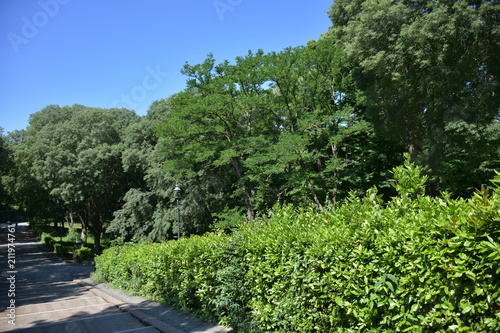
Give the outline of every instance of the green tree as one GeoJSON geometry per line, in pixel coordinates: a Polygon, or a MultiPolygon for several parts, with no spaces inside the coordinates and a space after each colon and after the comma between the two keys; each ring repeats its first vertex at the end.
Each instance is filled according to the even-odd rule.
{"type": "MultiPolygon", "coordinates": [[[[188,88],[172,98],[172,111],[159,130],[166,156],[166,169],[176,177],[191,178],[207,172],[231,172],[237,185],[228,191],[227,198],[242,197],[248,220],[253,219],[258,211],[265,211],[278,201],[299,203],[314,202],[320,209],[346,195],[349,190],[347,185],[362,187],[376,183],[375,166],[383,165],[383,171],[393,166],[378,161],[370,168],[367,163],[376,161],[377,148],[366,143],[376,139],[368,122],[364,120],[362,104],[358,101],[356,88],[351,78],[349,68],[344,65],[343,51],[331,41],[331,36],[325,35],[321,40],[309,42],[307,46],[291,48],[267,54],[250,52],[244,57],[237,57],[233,64],[227,61],[217,64],[211,54],[203,64],[185,66],[183,73],[188,76],[188,88]],[[360,172],[345,173],[354,169],[360,172]],[[367,170],[364,176],[359,170],[367,170]],[[363,146],[370,148],[363,151],[363,146]]],[[[237,207],[229,206],[228,212],[237,207]]]]}
{"type": "Polygon", "coordinates": [[[122,136],[125,129],[139,118],[133,112],[123,109],[106,110],[75,105],[71,107],[54,106],[50,106],[31,116],[27,133],[19,148],[19,154],[25,166],[27,174],[36,184],[39,192],[46,192],[52,211],[56,209],[60,213],[54,219],[67,212],[78,216],[84,225],[94,236],[95,251],[99,253],[101,249],[100,239],[104,223],[110,220],[114,211],[119,207],[119,201],[128,189],[128,175],[122,167],[122,157],[123,149],[122,136]]]}
{"type": "Polygon", "coordinates": [[[495,174],[495,170],[500,170],[500,121],[495,121],[487,126],[482,126],[475,124],[471,124],[464,121],[458,121],[447,124],[445,128],[445,135],[447,139],[440,145],[434,145],[428,149],[433,156],[440,156],[441,158],[431,158],[429,164],[432,171],[431,175],[435,184],[439,184],[439,189],[453,193],[455,196],[466,197],[483,186],[491,186],[488,180],[495,174]]]}
{"type": "Polygon", "coordinates": [[[166,169],[181,178],[193,178],[207,170],[217,169],[224,170],[232,169],[238,186],[234,191],[243,197],[249,220],[255,219],[256,210],[256,182],[249,174],[243,162],[247,156],[257,154],[262,147],[259,143],[266,144],[261,138],[277,130],[272,122],[264,96],[270,92],[263,87],[267,79],[260,66],[265,57],[262,50],[255,54],[250,53],[245,57],[236,58],[236,65],[230,65],[227,61],[217,65],[211,55],[201,64],[193,66],[186,64],[182,72],[189,77],[186,90],[174,96],[172,102],[173,106],[171,114],[166,123],[161,126],[160,135],[166,138],[163,143],[167,156],[166,169]]]}
{"type": "Polygon", "coordinates": [[[180,227],[181,233],[197,234],[207,232],[213,221],[213,214],[222,210],[227,203],[221,198],[227,187],[227,176],[221,172],[213,172],[209,170],[200,171],[196,176],[188,178],[174,178],[171,172],[167,172],[162,168],[166,160],[162,150],[163,145],[155,133],[156,128],[170,117],[171,109],[171,98],[156,101],[151,105],[147,115],[126,129],[124,140],[123,164],[125,171],[133,173],[135,181],[124,197],[122,206],[116,211],[107,231],[127,241],[132,239],[158,242],[177,234],[177,214],[173,191],[176,184],[182,186],[181,210],[181,223],[180,227]]]}
{"type": "Polygon", "coordinates": [[[27,135],[26,129],[9,133],[7,137],[7,141],[11,154],[11,163],[8,171],[2,178],[2,182],[5,189],[13,204],[17,206],[20,213],[35,223],[40,220],[53,218],[58,215],[56,202],[49,194],[46,188],[42,187],[42,182],[36,179],[33,174],[31,168],[33,161],[33,156],[30,154],[29,147],[23,143],[27,135]]]}
{"type": "Polygon", "coordinates": [[[297,202],[301,201],[301,196],[309,197],[321,208],[328,203],[333,204],[337,201],[342,171],[357,158],[348,158],[345,144],[349,137],[356,136],[368,130],[368,124],[360,115],[361,109],[355,98],[356,92],[347,67],[342,65],[344,52],[325,35],[320,41],[310,41],[307,46],[287,49],[279,53],[270,55],[273,109],[279,122],[279,134],[271,152],[272,167],[268,166],[261,171],[265,174],[274,172],[286,181],[280,191],[294,197],[297,202]]]}
{"type": "Polygon", "coordinates": [[[8,146],[7,141],[7,137],[3,133],[3,128],[0,127],[0,212],[4,212],[9,203],[10,203],[11,199],[1,179],[6,176],[9,172],[12,167],[12,154],[8,146]]]}
{"type": "MultiPolygon", "coordinates": [[[[498,59],[500,52],[500,27],[498,19],[500,10],[498,1],[433,0],[419,1],[337,0],[333,4],[329,13],[333,23],[332,32],[342,44],[350,62],[356,69],[353,74],[358,85],[364,92],[370,118],[380,132],[403,140],[414,161],[431,166],[430,172],[442,176],[437,169],[450,162],[443,160],[447,155],[441,153],[439,146],[453,146],[459,132],[449,130],[468,124],[473,128],[486,128],[499,116],[500,104],[499,82],[500,70],[498,59]]],[[[478,158],[472,150],[462,151],[462,159],[470,161],[478,158]]],[[[498,157],[496,153],[481,156],[490,161],[498,157]]],[[[483,182],[492,177],[491,172],[483,182]]],[[[485,129],[478,132],[487,134],[485,129]]]]}

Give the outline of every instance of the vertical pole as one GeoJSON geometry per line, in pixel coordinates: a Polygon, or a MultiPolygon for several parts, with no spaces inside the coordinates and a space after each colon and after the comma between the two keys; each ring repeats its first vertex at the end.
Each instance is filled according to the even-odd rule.
{"type": "Polygon", "coordinates": [[[177,215],[178,231],[178,241],[180,238],[180,213],[179,202],[179,198],[177,198],[177,215]]]}

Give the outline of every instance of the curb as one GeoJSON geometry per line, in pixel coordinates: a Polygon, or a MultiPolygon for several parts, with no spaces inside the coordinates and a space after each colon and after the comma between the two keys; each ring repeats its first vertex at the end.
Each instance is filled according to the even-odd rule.
{"type": "Polygon", "coordinates": [[[121,301],[112,296],[107,294],[84,281],[78,279],[73,281],[87,290],[102,298],[106,301],[114,305],[121,311],[129,313],[140,321],[155,328],[164,333],[186,333],[186,332],[164,322],[159,320],[154,317],[148,315],[142,311],[137,309],[133,306],[127,303],[121,301]]]}

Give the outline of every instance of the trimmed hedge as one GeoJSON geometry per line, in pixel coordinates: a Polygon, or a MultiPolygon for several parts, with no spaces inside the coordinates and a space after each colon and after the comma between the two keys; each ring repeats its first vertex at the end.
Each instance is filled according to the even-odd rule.
{"type": "MultiPolygon", "coordinates": [[[[384,205],[373,188],[363,199],[353,198],[335,209],[319,212],[312,208],[296,208],[288,206],[272,210],[268,217],[246,223],[231,235],[210,234],[157,244],[129,244],[108,249],[96,259],[96,272],[94,278],[108,282],[115,286],[191,311],[205,319],[217,321],[245,332],[476,332],[500,331],[500,245],[499,236],[500,210],[500,189],[490,193],[485,189],[477,192],[472,198],[455,200],[446,195],[440,198],[423,197],[416,188],[425,186],[423,182],[415,181],[399,190],[400,195],[384,205]]],[[[394,172],[400,187],[405,173],[412,177],[420,171],[408,164],[394,172]]]]}

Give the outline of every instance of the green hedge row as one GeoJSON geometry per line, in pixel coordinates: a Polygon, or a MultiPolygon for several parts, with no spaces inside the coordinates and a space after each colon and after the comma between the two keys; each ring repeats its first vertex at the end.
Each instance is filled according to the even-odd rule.
{"type": "Polygon", "coordinates": [[[396,186],[401,194],[387,203],[382,203],[373,188],[363,199],[353,198],[335,209],[319,212],[314,209],[288,207],[276,208],[267,217],[244,225],[231,235],[210,234],[157,244],[129,244],[108,249],[96,259],[96,278],[121,288],[177,306],[210,320],[214,320],[244,332],[485,332],[500,331],[500,245],[499,236],[500,210],[500,189],[490,193],[486,190],[479,191],[470,199],[431,198],[417,194],[424,183],[412,178],[418,171],[408,165],[400,169],[396,186]]]}

